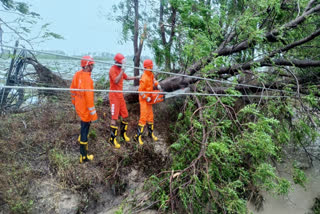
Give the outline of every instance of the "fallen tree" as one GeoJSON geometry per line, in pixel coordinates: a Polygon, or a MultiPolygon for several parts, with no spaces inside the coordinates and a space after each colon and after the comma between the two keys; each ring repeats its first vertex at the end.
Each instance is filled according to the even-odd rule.
{"type": "MultiPolygon", "coordinates": [[[[170,17],[170,11],[175,11],[174,20],[169,21],[167,32],[175,27],[173,45],[177,49],[169,54],[175,55],[175,68],[179,67],[177,73],[220,81],[219,83],[187,77],[177,76],[168,77],[161,81],[162,88],[166,91],[172,91],[190,86],[194,92],[213,93],[222,93],[243,96],[242,98],[213,96],[189,96],[179,111],[179,117],[173,133],[176,133],[174,142],[170,145],[173,160],[170,167],[149,179],[151,203],[144,203],[145,197],[137,202],[135,212],[139,212],[150,206],[157,207],[159,211],[183,213],[246,213],[246,200],[259,200],[258,204],[262,205],[263,199],[259,193],[263,188],[278,194],[287,194],[290,182],[274,173],[278,158],[282,156],[283,144],[305,148],[316,138],[319,123],[319,72],[319,41],[320,2],[315,0],[305,1],[232,1],[200,1],[196,0],[186,1],[177,1],[167,3],[167,16],[170,17]],[[281,96],[269,99],[270,95],[281,96]],[[237,84],[226,84],[226,80],[237,84]],[[249,95],[259,95],[254,99],[249,95]]],[[[292,175],[295,183],[303,184],[303,176],[296,174],[300,169],[294,168],[292,175]]],[[[309,151],[305,150],[310,162],[317,157],[308,156],[309,151]]],[[[158,50],[161,46],[157,46],[153,49],[158,50]]]]}
{"type": "MultiPolygon", "coordinates": [[[[309,53],[312,53],[312,49],[318,50],[317,41],[319,41],[320,29],[315,27],[310,30],[305,32],[301,32],[310,21],[310,17],[313,16],[319,19],[318,14],[320,10],[320,5],[315,1],[309,1],[303,12],[292,19],[287,19],[282,23],[277,23],[277,25],[271,25],[271,23],[276,21],[276,17],[269,17],[274,13],[274,9],[270,6],[265,9],[268,16],[260,21],[264,23],[256,31],[267,31],[261,37],[239,40],[240,36],[243,32],[234,27],[227,26],[222,31],[226,32],[224,38],[219,41],[220,45],[205,57],[191,64],[185,69],[180,69],[179,73],[193,76],[204,77],[199,73],[207,67],[211,68],[206,72],[206,76],[210,78],[225,80],[235,76],[238,80],[238,83],[245,84],[249,82],[239,76],[239,74],[249,70],[252,75],[256,74],[256,78],[260,78],[258,73],[254,72],[259,68],[272,67],[274,68],[263,70],[271,73],[269,74],[274,76],[275,67],[287,73],[290,80],[275,79],[271,80],[280,83],[276,85],[271,83],[265,82],[265,88],[277,89],[282,90],[285,85],[292,84],[296,84],[295,78],[282,67],[287,66],[292,67],[295,69],[302,68],[300,69],[316,68],[320,67],[320,60],[314,60],[309,53]],[[233,59],[251,52],[260,51],[264,51],[257,58],[253,53],[253,56],[241,61],[235,62],[229,59],[228,66],[218,66],[216,61],[222,57],[229,57],[233,59]],[[302,51],[307,43],[312,43],[307,47],[311,50],[306,52],[303,58],[297,58],[296,51],[302,51]],[[285,36],[293,35],[298,32],[303,35],[285,40],[285,36]]],[[[171,76],[160,82],[164,91],[169,92],[187,87],[199,81],[199,79],[189,77],[175,76],[171,76]]],[[[126,98],[129,102],[137,102],[137,96],[133,95],[127,95],[126,98]]],[[[261,83],[255,82],[253,92],[258,92],[263,89],[257,90],[256,87],[262,87],[261,83]]],[[[237,86],[238,91],[243,91],[243,88],[248,89],[248,87],[237,86]]],[[[298,83],[305,77],[297,75],[298,83]]],[[[292,86],[295,90],[298,87],[292,86]]],[[[289,10],[295,10],[294,7],[289,10]]],[[[198,29],[204,31],[206,29],[198,29]]],[[[136,88],[131,89],[136,91],[136,88]]],[[[253,32],[247,32],[248,34],[253,32]]]]}
{"type": "MultiPolygon", "coordinates": [[[[27,51],[22,51],[16,54],[16,49],[11,61],[11,65],[6,76],[7,76],[6,85],[9,86],[21,86],[48,87],[53,87],[64,88],[69,87],[71,81],[65,80],[40,63],[33,54],[27,51]],[[32,65],[35,70],[31,70],[26,69],[28,65],[32,65]]],[[[17,112],[22,110],[20,108],[26,100],[31,98],[30,91],[26,97],[24,89],[20,89],[2,88],[0,91],[0,102],[1,100],[0,108],[3,113],[4,111],[11,112],[17,112]]],[[[54,91],[39,90],[38,93],[34,93],[32,94],[40,99],[40,96],[60,96],[61,94],[54,91]]]]}

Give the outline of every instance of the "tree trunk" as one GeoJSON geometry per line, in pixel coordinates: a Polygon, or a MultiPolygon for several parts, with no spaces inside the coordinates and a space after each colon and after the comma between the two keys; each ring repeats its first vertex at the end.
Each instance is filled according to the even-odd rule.
{"type": "Polygon", "coordinates": [[[167,41],[165,28],[164,17],[164,1],[162,0],[160,2],[159,27],[160,29],[160,34],[163,48],[164,48],[165,65],[165,69],[166,71],[170,71],[171,69],[171,48],[173,40],[173,38],[175,34],[176,14],[177,11],[176,8],[171,7],[172,12],[171,15],[170,19],[171,21],[171,28],[169,37],[169,41],[167,41]]]}
{"type": "MultiPolygon", "coordinates": [[[[13,70],[14,66],[15,59],[16,57],[17,49],[14,49],[14,50],[10,65],[9,70],[7,75],[6,86],[10,86],[14,85],[12,81],[11,80],[11,74],[13,70]]],[[[10,88],[6,89],[5,88],[0,91],[0,102],[1,100],[0,107],[1,111],[3,111],[7,103],[7,98],[11,90],[10,88]]],[[[19,44],[19,41],[16,41],[15,46],[17,48],[19,44]]]]}
{"type": "MultiPolygon", "coordinates": [[[[138,0],[134,0],[135,21],[134,24],[134,42],[133,40],[134,46],[134,76],[139,76],[140,74],[140,72],[138,68],[140,67],[140,60],[142,48],[141,44],[140,43],[140,48],[138,43],[139,31],[139,2],[138,0]]],[[[134,86],[138,86],[139,84],[139,80],[134,80],[134,86]]]]}

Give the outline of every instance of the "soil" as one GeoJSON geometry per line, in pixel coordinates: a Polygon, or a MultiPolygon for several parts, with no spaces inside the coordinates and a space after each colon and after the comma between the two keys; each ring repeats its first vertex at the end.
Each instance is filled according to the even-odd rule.
{"type": "MultiPolygon", "coordinates": [[[[96,106],[99,117],[98,123],[91,123],[88,143],[89,147],[88,152],[94,155],[94,161],[83,164],[79,164],[79,145],[77,141],[80,129],[80,122],[68,100],[62,103],[52,103],[41,105],[28,112],[20,114],[5,115],[0,122],[0,126],[5,127],[0,130],[1,161],[0,170],[2,171],[0,179],[0,212],[27,213],[113,213],[118,210],[126,213],[133,209],[137,200],[147,200],[144,184],[151,175],[156,175],[170,164],[169,148],[171,144],[170,139],[171,132],[170,127],[176,120],[177,113],[180,112],[177,102],[165,101],[154,106],[154,133],[160,139],[154,143],[145,131],[143,137],[144,144],[142,147],[132,140],[136,131],[139,118],[139,104],[128,104],[129,118],[128,135],[132,139],[127,143],[118,138],[121,144],[121,149],[115,149],[107,141],[110,135],[110,115],[108,106],[96,106]],[[14,185],[16,191],[9,193],[14,185]]],[[[145,213],[154,213],[151,206],[145,213]]]]}

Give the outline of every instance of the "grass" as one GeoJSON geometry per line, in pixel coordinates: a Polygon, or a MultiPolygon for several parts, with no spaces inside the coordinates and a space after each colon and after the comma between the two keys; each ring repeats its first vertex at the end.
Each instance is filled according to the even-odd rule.
{"type": "MultiPolygon", "coordinates": [[[[153,143],[147,143],[141,148],[132,139],[130,143],[122,143],[121,150],[116,150],[106,142],[109,135],[110,111],[108,106],[102,105],[96,106],[100,122],[91,124],[89,135],[89,153],[94,155],[94,162],[79,165],[79,145],[77,141],[80,130],[80,122],[69,102],[56,102],[45,105],[41,105],[28,112],[1,116],[0,123],[0,195],[0,201],[4,202],[8,212],[15,213],[30,213],[37,204],[37,197],[29,191],[36,181],[52,179],[58,183],[59,188],[69,190],[76,194],[80,195],[82,200],[78,212],[85,212],[97,202],[102,189],[114,188],[116,194],[122,194],[127,188],[127,175],[133,167],[146,177],[160,172],[166,164],[160,154],[155,153],[153,143]]],[[[139,104],[129,104],[128,108],[130,116],[128,133],[130,137],[134,136],[139,118],[139,104]]],[[[155,129],[161,131],[164,137],[168,131],[168,124],[176,120],[168,121],[168,115],[157,114],[155,109],[155,118],[157,125],[155,129]]],[[[167,114],[172,114],[172,110],[168,110],[167,114]]],[[[5,207],[1,205],[0,210],[5,207]]]]}
{"type": "Polygon", "coordinates": [[[313,214],[320,214],[320,196],[316,197],[314,200],[314,204],[311,209],[313,214]]]}

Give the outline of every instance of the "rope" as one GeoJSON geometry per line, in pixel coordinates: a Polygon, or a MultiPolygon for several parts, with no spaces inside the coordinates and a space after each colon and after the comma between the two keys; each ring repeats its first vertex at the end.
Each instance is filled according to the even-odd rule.
{"type": "MultiPolygon", "coordinates": [[[[235,85],[247,87],[260,89],[264,90],[268,90],[278,92],[286,92],[282,90],[266,88],[252,85],[247,84],[235,83],[229,81],[225,81],[212,79],[202,77],[192,76],[184,74],[175,73],[163,71],[162,70],[150,69],[146,69],[138,67],[130,66],[125,66],[125,67],[142,70],[148,70],[154,72],[184,77],[191,78],[213,82],[235,85]]],[[[20,50],[24,50],[32,52],[37,52],[39,53],[51,55],[58,56],[65,58],[67,58],[80,60],[83,59],[79,57],[67,56],[59,54],[44,52],[45,51],[40,51],[23,48],[15,48],[20,50]]],[[[99,60],[94,60],[94,62],[96,62],[109,65],[118,65],[120,64],[112,63],[108,62],[99,60]]],[[[3,45],[3,47],[10,48],[14,48],[16,47],[11,46],[3,45]]],[[[292,94],[296,94],[296,92],[287,92],[288,93],[292,94]]]]}
{"type": "Polygon", "coordinates": [[[260,97],[275,98],[285,97],[288,98],[293,96],[278,96],[270,95],[272,96],[264,95],[233,95],[229,94],[203,93],[173,92],[159,92],[141,91],[123,90],[125,91],[120,90],[116,90],[98,89],[81,89],[61,88],[40,87],[33,87],[27,86],[29,87],[23,86],[0,86],[0,88],[13,89],[26,89],[37,90],[58,91],[87,91],[98,92],[119,93],[134,93],[139,94],[137,93],[157,94],[161,94],[173,96],[182,95],[186,95],[207,96],[211,96],[232,97],[255,97],[262,98],[260,97]]]}

